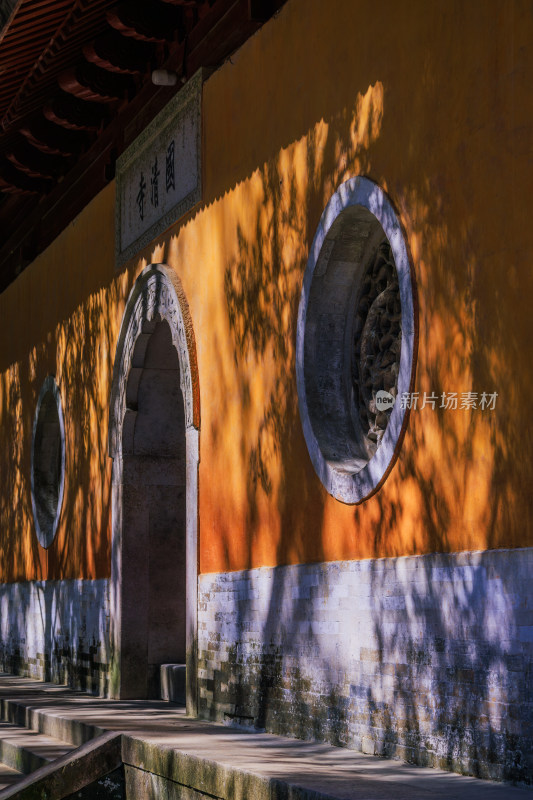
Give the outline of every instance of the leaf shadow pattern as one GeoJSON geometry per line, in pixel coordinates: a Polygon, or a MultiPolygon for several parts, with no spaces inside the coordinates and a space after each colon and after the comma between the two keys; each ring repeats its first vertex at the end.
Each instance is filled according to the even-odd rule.
{"type": "Polygon", "coordinates": [[[0,552],[3,577],[0,593],[2,608],[2,630],[1,669],[14,673],[69,684],[75,688],[103,694],[107,691],[109,662],[109,612],[107,579],[109,574],[111,505],[107,440],[108,390],[111,372],[111,343],[116,336],[115,308],[118,301],[116,291],[100,288],[89,294],[64,322],[58,323],[50,335],[2,375],[0,410],[2,428],[15,451],[2,453],[2,472],[11,486],[9,494],[2,495],[0,552]],[[47,374],[54,375],[60,389],[65,425],[66,458],[64,495],[55,539],[46,551],[40,546],[34,531],[30,485],[33,415],[42,383],[47,374]]]}
{"type": "Polygon", "coordinates": [[[505,324],[506,311],[517,306],[516,294],[505,278],[503,253],[493,246],[498,233],[487,234],[483,219],[465,218],[459,230],[452,228],[441,211],[452,201],[446,183],[437,189],[428,180],[424,191],[407,192],[399,199],[415,258],[420,302],[420,344],[417,386],[421,397],[435,393],[438,405],[414,412],[397,468],[397,487],[377,494],[369,507],[369,519],[363,520],[364,509],[356,509],[355,520],[367,529],[377,554],[403,555],[401,548],[386,547],[398,525],[408,532],[406,552],[429,554],[408,559],[394,558],[373,562],[371,572],[373,643],[363,667],[365,696],[358,708],[372,753],[399,755],[416,763],[437,766],[479,777],[532,783],[533,731],[531,714],[533,653],[524,610],[530,607],[531,550],[522,548],[531,540],[528,506],[532,503],[515,453],[531,446],[531,432],[520,427],[521,401],[531,390],[531,377],[520,368],[521,321],[510,327],[505,324]],[[498,393],[494,410],[439,408],[441,396],[454,390],[460,398],[464,391],[498,393]],[[447,263],[463,263],[462,270],[448,270],[447,263]]]}
{"type": "MultiPolygon", "coordinates": [[[[351,174],[367,174],[370,168],[368,146],[379,134],[384,88],[378,83],[358,98],[353,111],[345,111],[329,125],[321,123],[303,140],[268,163],[253,176],[257,199],[251,215],[249,206],[236,226],[237,254],[225,269],[224,288],[238,387],[245,402],[254,392],[253,382],[260,385],[260,414],[243,419],[241,438],[236,452],[242,454],[246,478],[246,568],[234,573],[235,591],[227,591],[226,577],[220,587],[216,616],[218,628],[201,636],[199,664],[209,677],[200,680],[199,710],[203,715],[308,738],[319,738],[345,745],[349,743],[349,699],[339,687],[344,669],[338,659],[322,651],[320,625],[314,624],[313,607],[327,602],[330,590],[328,574],[313,565],[327,560],[321,535],[326,494],[317,484],[301,429],[295,378],[295,350],[296,324],[302,277],[312,236],[329,194],[351,174]],[[252,570],[266,526],[270,530],[272,546],[267,557],[274,564],[297,563],[308,559],[315,564],[252,570]],[[213,649],[228,648],[224,663],[212,672],[213,649]],[[316,676],[309,676],[308,664],[316,666],[316,676]]],[[[232,566],[230,521],[218,527],[227,565],[232,566]]],[[[207,579],[205,593],[200,589],[200,608],[205,611],[213,599],[213,584],[207,579]]],[[[212,441],[219,441],[220,430],[211,430],[212,441]]]]}
{"type": "MultiPolygon", "coordinates": [[[[201,641],[200,663],[211,677],[200,681],[201,713],[281,733],[322,740],[482,777],[532,782],[532,649],[521,604],[527,603],[531,553],[516,548],[528,538],[519,519],[528,496],[514,455],[520,448],[520,396],[527,396],[532,379],[520,371],[519,384],[493,412],[459,409],[454,413],[437,407],[413,412],[399,461],[380,492],[352,511],[332,506],[310,468],[299,421],[294,375],[295,320],[307,250],[322,208],[342,179],[357,173],[371,176],[372,140],[379,135],[379,124],[361,147],[345,134],[366,127],[342,118],[321,126],[254,175],[261,185],[252,225],[248,218],[237,226],[237,256],[226,269],[224,285],[238,381],[249,382],[250,370],[267,371],[259,424],[242,434],[239,451],[247,456],[246,566],[220,583],[208,578],[203,584],[217,602],[219,627],[209,643],[201,641]],[[326,532],[333,514],[344,531],[348,512],[351,516],[351,561],[329,563],[326,532]],[[259,542],[269,523],[274,547],[264,562],[259,542]],[[265,507],[277,509],[265,525],[265,507]],[[212,655],[225,642],[228,655],[212,655]],[[280,565],[253,569],[260,562],[280,565]]],[[[503,391],[519,370],[519,331],[509,334],[487,281],[501,287],[502,253],[493,253],[483,237],[483,226],[470,217],[459,226],[445,220],[453,188],[440,180],[408,184],[417,148],[404,142],[405,162],[401,180],[386,187],[396,202],[415,267],[420,303],[420,347],[416,389],[422,393],[503,391]],[[464,263],[464,269],[448,269],[449,263],[464,263]],[[483,315],[496,320],[490,331],[483,315]]],[[[228,569],[232,569],[230,522],[220,528],[228,569]]],[[[532,433],[522,432],[529,447],[532,433]]]]}

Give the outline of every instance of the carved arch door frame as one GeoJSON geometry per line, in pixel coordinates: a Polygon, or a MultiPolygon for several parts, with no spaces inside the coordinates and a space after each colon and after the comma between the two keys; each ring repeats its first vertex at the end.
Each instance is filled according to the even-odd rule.
{"type": "Polygon", "coordinates": [[[168,323],[179,361],[180,386],[183,398],[185,417],[185,449],[186,465],[185,484],[186,598],[185,602],[186,694],[187,713],[197,713],[197,647],[198,503],[199,424],[200,415],[198,374],[195,339],[188,305],[180,280],[173,270],[162,264],[152,264],[145,268],[136,281],[130,293],[124,314],[115,357],[110,407],[109,434],[109,453],[113,460],[112,481],[112,553],[110,595],[111,679],[110,694],[116,698],[131,698],[135,691],[130,687],[122,656],[127,647],[125,626],[123,622],[123,606],[125,593],[132,588],[124,586],[122,582],[124,545],[123,512],[123,454],[133,440],[137,410],[128,406],[128,391],[130,371],[136,367],[135,361],[157,318],[168,323]]]}

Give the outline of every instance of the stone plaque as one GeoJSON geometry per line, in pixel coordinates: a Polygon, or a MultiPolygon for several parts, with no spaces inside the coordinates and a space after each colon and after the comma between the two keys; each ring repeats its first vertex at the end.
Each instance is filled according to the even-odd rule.
{"type": "Polygon", "coordinates": [[[203,73],[200,69],[175,96],[125,152],[117,159],[116,176],[117,197],[116,208],[116,249],[117,267],[122,265],[201,200],[201,104],[203,73]]]}

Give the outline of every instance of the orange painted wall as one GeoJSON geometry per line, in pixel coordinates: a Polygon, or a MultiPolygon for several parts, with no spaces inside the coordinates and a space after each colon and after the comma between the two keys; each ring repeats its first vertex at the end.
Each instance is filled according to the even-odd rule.
{"type": "Polygon", "coordinates": [[[116,290],[108,285],[114,266],[114,230],[113,223],[114,189],[111,185],[34,261],[0,297],[0,425],[2,445],[0,449],[0,566],[2,581],[108,576],[110,570],[110,464],[107,455],[107,423],[109,390],[116,337],[116,290]],[[40,546],[35,535],[31,504],[30,475],[32,430],[37,400],[43,381],[48,374],[55,374],[61,392],[66,440],[66,475],[62,510],[56,538],[47,551],[40,546]]]}
{"type": "Polygon", "coordinates": [[[371,2],[289,0],[280,13],[208,80],[204,88],[204,204],[159,239],[117,276],[113,265],[113,187],[108,187],[0,298],[0,418],[2,446],[0,511],[1,559],[4,580],[38,577],[104,576],[109,573],[110,467],[106,452],[108,405],[114,351],[127,294],[145,263],[162,261],[176,268],[188,299],[197,343],[201,404],[199,503],[201,572],[224,571],[262,565],[533,545],[533,441],[526,414],[533,387],[531,327],[533,227],[529,222],[533,130],[529,92],[533,75],[533,15],[527,2],[371,2]],[[346,506],[327,495],[313,472],[299,422],[294,366],[296,314],[308,249],[324,206],[342,181],[361,173],[386,189],[404,225],[418,286],[420,325],[416,391],[499,392],[495,411],[413,411],[398,463],[377,495],[358,506],[346,506]],[[68,420],[68,472],[63,516],[57,541],[45,554],[32,534],[29,488],[29,444],[37,394],[44,377],[57,366],[68,420]]]}
{"type": "Polygon", "coordinates": [[[532,432],[525,420],[525,399],[533,394],[531,303],[533,296],[533,274],[528,265],[533,243],[530,215],[533,130],[529,89],[533,75],[533,16],[527,3],[324,2],[299,0],[284,7],[278,20],[265,28],[208,82],[206,94],[206,186],[223,218],[213,232],[219,266],[208,279],[211,286],[218,276],[222,304],[211,308],[210,358],[202,358],[201,569],[208,572],[267,564],[532,545],[532,432]],[[315,477],[304,444],[298,414],[294,372],[295,321],[306,255],[323,208],[338,185],[357,173],[370,177],[387,190],[403,222],[415,270],[420,304],[420,336],[416,390],[499,392],[495,411],[414,411],[398,462],[379,494],[357,507],[345,506],[328,496],[315,477]]]}

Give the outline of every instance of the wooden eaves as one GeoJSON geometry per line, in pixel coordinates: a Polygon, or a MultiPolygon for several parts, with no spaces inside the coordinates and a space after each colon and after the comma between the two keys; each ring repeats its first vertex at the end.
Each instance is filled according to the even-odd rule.
{"type": "Polygon", "coordinates": [[[200,67],[216,68],[271,16],[285,0],[87,0],[0,0],[0,22],[5,22],[0,34],[0,291],[4,290],[114,176],[115,159],[200,67]],[[151,80],[152,70],[164,68],[179,74],[176,87],[155,87],[151,80]]]}

